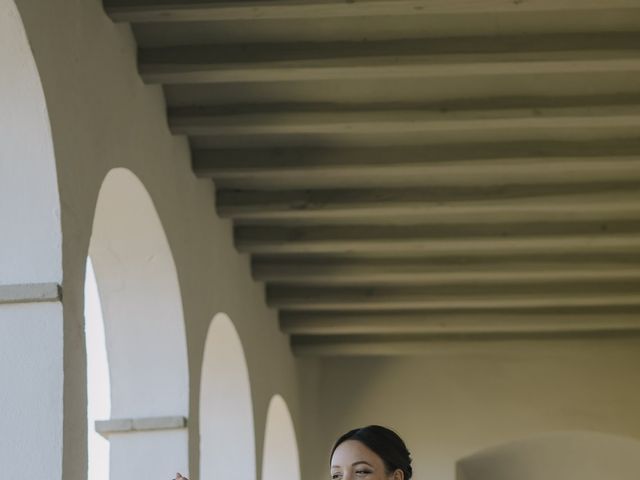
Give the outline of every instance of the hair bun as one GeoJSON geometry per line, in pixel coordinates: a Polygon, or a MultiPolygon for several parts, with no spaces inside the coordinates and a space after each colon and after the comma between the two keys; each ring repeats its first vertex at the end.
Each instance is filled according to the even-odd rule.
{"type": "Polygon", "coordinates": [[[404,480],[410,480],[412,476],[413,472],[411,465],[412,461],[410,453],[401,437],[391,429],[377,425],[371,425],[365,427],[354,429],[346,433],[339,438],[334,445],[331,454],[331,458],[339,445],[348,440],[355,440],[360,442],[379,456],[382,460],[388,472],[392,472],[398,469],[402,470],[404,474],[404,480]]]}

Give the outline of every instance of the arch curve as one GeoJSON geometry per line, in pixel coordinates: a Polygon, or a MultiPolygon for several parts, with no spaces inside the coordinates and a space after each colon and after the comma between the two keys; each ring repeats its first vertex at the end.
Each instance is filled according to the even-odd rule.
{"type": "Polygon", "coordinates": [[[299,451],[293,422],[285,400],[278,393],[271,398],[268,409],[265,431],[262,467],[262,480],[277,480],[281,479],[300,480],[299,451]]]}
{"type": "Polygon", "coordinates": [[[253,410],[249,374],[243,348],[237,332],[230,318],[224,313],[219,313],[212,320],[208,330],[203,358],[200,398],[200,478],[207,480],[227,478],[235,478],[251,480],[256,478],[255,445],[253,410]]]}
{"type": "MultiPolygon", "coordinates": [[[[185,330],[180,290],[174,260],[160,219],[150,196],[142,182],[127,168],[115,168],[106,175],[98,195],[89,250],[95,273],[102,307],[111,390],[111,419],[134,421],[152,418],[187,417],[189,386],[185,330]]],[[[188,455],[188,440],[186,429],[168,429],[146,430],[141,427],[134,431],[109,433],[111,455],[110,468],[112,478],[151,478],[176,470],[187,471],[188,455]]]]}

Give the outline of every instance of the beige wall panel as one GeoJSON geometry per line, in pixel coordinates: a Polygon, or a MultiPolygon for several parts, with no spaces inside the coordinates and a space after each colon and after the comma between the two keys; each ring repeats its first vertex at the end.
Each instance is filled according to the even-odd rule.
{"type": "Polygon", "coordinates": [[[316,436],[315,453],[308,466],[314,471],[305,478],[316,480],[328,477],[328,451],[337,436],[350,428],[375,423],[391,426],[403,436],[413,454],[416,479],[454,480],[456,461],[489,447],[549,432],[564,431],[593,431],[640,438],[640,386],[636,380],[640,363],[640,340],[553,342],[506,347],[491,354],[436,355],[368,358],[337,358],[323,362],[320,375],[319,395],[321,434],[316,436]]]}

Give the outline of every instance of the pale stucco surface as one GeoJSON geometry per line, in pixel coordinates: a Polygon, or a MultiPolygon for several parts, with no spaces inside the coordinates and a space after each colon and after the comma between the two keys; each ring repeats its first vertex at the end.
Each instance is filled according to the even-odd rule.
{"type": "MultiPolygon", "coordinates": [[[[64,457],[62,477],[68,480],[84,478],[86,467],[85,426],[85,356],[83,338],[83,277],[97,196],[104,178],[111,169],[125,166],[140,179],[151,196],[174,258],[184,307],[190,383],[189,428],[190,466],[192,477],[197,478],[199,380],[206,331],[213,316],[219,312],[226,312],[233,320],[244,347],[250,376],[256,425],[264,425],[270,398],[278,392],[286,399],[295,422],[298,417],[297,365],[289,349],[287,337],[279,331],[275,312],[265,306],[262,286],[251,279],[248,258],[237,254],[233,246],[231,223],[217,218],[212,200],[214,192],[211,181],[196,179],[191,169],[187,141],[168,132],[161,89],[144,86],[136,71],[136,48],[128,26],[117,26],[105,15],[100,1],[81,2],[25,0],[16,2],[24,23],[42,82],[50,118],[62,209],[64,292],[64,457]]],[[[256,452],[262,452],[262,428],[256,428],[256,452]]]]}
{"type": "Polygon", "coordinates": [[[314,472],[306,478],[320,480],[325,477],[329,448],[337,436],[350,428],[375,423],[392,426],[404,437],[413,454],[416,479],[454,480],[457,461],[488,448],[551,432],[565,431],[586,431],[607,433],[630,438],[640,438],[640,417],[637,407],[640,402],[640,389],[637,378],[640,361],[640,339],[621,340],[530,342],[496,348],[494,353],[475,354],[470,345],[468,354],[367,358],[337,358],[323,362],[319,373],[318,402],[321,433],[309,435],[308,440],[317,439],[316,453],[324,454],[312,459],[314,472]]]}
{"type": "MultiPolygon", "coordinates": [[[[15,349],[1,352],[12,358],[2,365],[32,365],[47,381],[32,384],[46,391],[26,391],[16,398],[32,399],[38,405],[20,404],[8,397],[0,397],[23,415],[14,418],[7,428],[20,433],[14,444],[24,445],[36,438],[47,446],[40,461],[17,456],[15,465],[33,465],[33,478],[78,480],[86,477],[85,403],[86,399],[83,311],[84,272],[98,192],[108,171],[124,166],[140,179],[152,200],[172,253],[183,304],[189,371],[189,465],[192,479],[198,478],[200,376],[207,329],[216,313],[225,312],[233,321],[245,351],[251,389],[256,441],[256,464],[259,470],[268,404],[276,392],[287,402],[300,443],[303,479],[326,479],[328,450],[336,435],[354,426],[375,422],[395,427],[407,440],[415,458],[416,478],[454,480],[455,462],[486,448],[548,431],[591,430],[638,438],[640,434],[640,390],[637,379],[640,343],[637,339],[519,344],[480,354],[314,360],[293,358],[287,337],[280,332],[275,312],[265,306],[263,286],[251,279],[248,256],[238,254],[233,245],[231,223],[215,216],[213,183],[194,178],[186,139],[169,134],[161,89],[144,86],[136,71],[136,46],[128,26],[116,25],[104,14],[100,1],[16,0],[42,82],[52,133],[60,196],[62,228],[62,269],[53,262],[48,271],[28,274],[27,281],[57,281],[63,271],[63,324],[48,313],[30,324],[28,306],[17,306],[21,313],[1,314],[0,326],[9,330],[17,328],[15,349]],[[46,347],[32,341],[32,337],[44,341],[46,347]]],[[[48,231],[55,231],[56,207],[55,190],[48,182],[43,199],[51,202],[48,231]]],[[[51,177],[51,165],[19,172],[25,185],[28,178],[51,177]]],[[[17,382],[24,379],[23,370],[10,368],[8,379],[17,382]]],[[[131,442],[127,455],[148,454],[131,442]]],[[[60,254],[54,237],[47,258],[60,254]]],[[[32,224],[34,237],[47,236],[32,224]]]]}

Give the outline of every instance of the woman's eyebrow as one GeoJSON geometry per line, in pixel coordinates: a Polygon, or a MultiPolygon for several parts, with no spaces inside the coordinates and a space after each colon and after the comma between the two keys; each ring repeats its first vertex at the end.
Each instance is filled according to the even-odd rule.
{"type": "Polygon", "coordinates": [[[373,468],[373,465],[366,461],[362,460],[363,461],[358,461],[353,463],[352,466],[355,466],[359,464],[365,464],[373,468]]]}
{"type": "MultiPolygon", "coordinates": [[[[353,462],[351,466],[355,466],[361,464],[365,464],[371,467],[372,468],[374,468],[373,465],[366,461],[364,460],[359,461],[353,462]]],[[[340,465],[332,465],[331,468],[340,468],[340,465]]]]}

